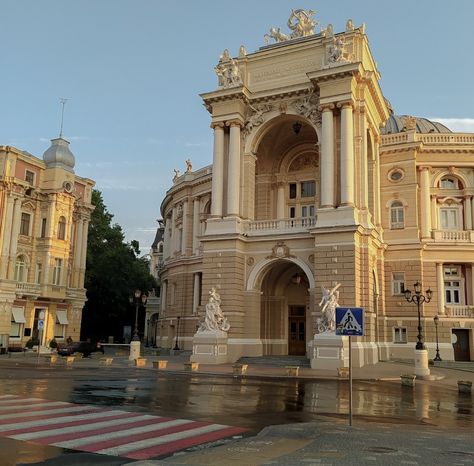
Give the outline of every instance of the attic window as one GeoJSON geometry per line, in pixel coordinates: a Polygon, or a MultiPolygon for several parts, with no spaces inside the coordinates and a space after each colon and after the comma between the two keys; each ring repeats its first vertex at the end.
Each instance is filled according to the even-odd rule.
{"type": "Polygon", "coordinates": [[[404,171],[400,169],[397,168],[392,170],[388,173],[388,176],[389,180],[393,182],[397,182],[401,181],[404,177],[404,171]]]}

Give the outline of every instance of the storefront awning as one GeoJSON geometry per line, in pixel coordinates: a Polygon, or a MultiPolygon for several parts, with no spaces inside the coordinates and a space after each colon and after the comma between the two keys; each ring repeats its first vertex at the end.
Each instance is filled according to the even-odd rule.
{"type": "Polygon", "coordinates": [[[12,313],[13,319],[15,323],[26,323],[25,317],[24,314],[24,309],[22,308],[12,308],[12,313]]]}
{"type": "Polygon", "coordinates": [[[69,324],[69,322],[67,318],[67,311],[61,310],[57,310],[56,313],[57,320],[61,325],[65,325],[69,324]]]}

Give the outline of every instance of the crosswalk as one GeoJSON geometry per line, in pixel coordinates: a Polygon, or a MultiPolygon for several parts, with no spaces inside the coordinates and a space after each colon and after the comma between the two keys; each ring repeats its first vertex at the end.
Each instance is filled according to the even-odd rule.
{"type": "Polygon", "coordinates": [[[0,395],[0,436],[18,440],[107,455],[120,456],[140,460],[166,455],[193,446],[241,434],[246,430],[239,427],[137,413],[88,405],[80,405],[59,401],[51,401],[39,398],[26,398],[13,395],[0,395]]]}

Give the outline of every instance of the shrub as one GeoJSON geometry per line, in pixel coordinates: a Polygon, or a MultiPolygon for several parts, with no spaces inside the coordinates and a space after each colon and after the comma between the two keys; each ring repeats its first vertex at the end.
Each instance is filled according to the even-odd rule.
{"type": "Polygon", "coordinates": [[[49,343],[50,348],[54,348],[53,349],[58,347],[58,345],[57,341],[53,338],[49,343]]]}
{"type": "Polygon", "coordinates": [[[39,345],[39,340],[36,338],[30,338],[26,343],[26,348],[31,349],[35,346],[39,345]]]}

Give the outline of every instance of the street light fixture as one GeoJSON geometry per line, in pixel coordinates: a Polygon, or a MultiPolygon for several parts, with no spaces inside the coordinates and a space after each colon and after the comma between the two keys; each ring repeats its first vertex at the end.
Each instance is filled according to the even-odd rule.
{"type": "Polygon", "coordinates": [[[131,341],[141,341],[138,333],[138,312],[139,306],[145,307],[147,302],[147,294],[138,289],[135,289],[133,297],[130,298],[130,302],[135,305],[135,323],[134,334],[131,341]]]}
{"type": "Polygon", "coordinates": [[[442,361],[442,359],[440,356],[439,350],[438,335],[438,330],[439,318],[437,314],[434,318],[434,321],[436,333],[436,355],[433,360],[436,361],[442,361]]]}
{"type": "Polygon", "coordinates": [[[425,292],[425,295],[422,294],[421,289],[421,284],[417,281],[414,285],[414,294],[409,289],[405,290],[405,297],[408,302],[412,302],[416,304],[417,308],[418,316],[418,331],[416,347],[417,350],[425,350],[422,331],[420,309],[421,304],[430,302],[432,297],[432,290],[428,288],[425,292]]]}

